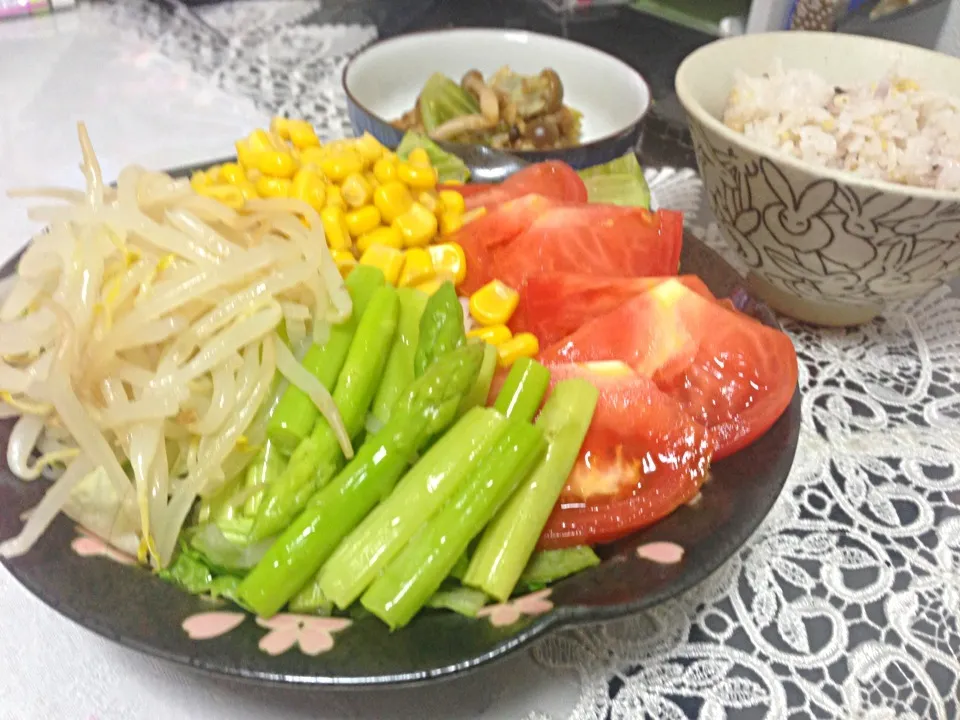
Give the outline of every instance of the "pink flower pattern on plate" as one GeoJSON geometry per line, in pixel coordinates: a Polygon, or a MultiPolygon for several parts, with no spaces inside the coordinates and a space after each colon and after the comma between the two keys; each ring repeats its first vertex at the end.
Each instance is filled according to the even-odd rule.
{"type": "Polygon", "coordinates": [[[194,614],[183,621],[182,627],[190,638],[196,640],[204,640],[219,637],[233,630],[245,620],[247,614],[240,612],[221,612],[216,611],[194,614]]]}
{"type": "Polygon", "coordinates": [[[636,548],[636,554],[638,558],[652,562],[662,564],[674,564],[678,563],[682,560],[684,553],[684,548],[675,543],[665,541],[642,544],[636,548]]]}
{"type": "Polygon", "coordinates": [[[297,614],[280,614],[269,619],[257,618],[257,625],[272,630],[259,641],[259,648],[270,655],[281,655],[297,643],[304,654],[314,656],[330,650],[334,645],[333,633],[341,631],[351,625],[352,621],[345,618],[319,617],[297,614]]]}
{"type": "Polygon", "coordinates": [[[553,609],[553,604],[548,598],[551,593],[551,589],[547,588],[500,604],[489,605],[483,608],[477,613],[477,617],[488,617],[492,625],[496,627],[503,627],[508,626],[518,621],[522,615],[535,616],[545,613],[553,609]]]}
{"type": "Polygon", "coordinates": [[[81,526],[77,526],[78,537],[72,541],[71,546],[74,552],[83,557],[89,557],[102,556],[124,565],[133,565],[137,564],[134,558],[111,546],[97,536],[91,533],[81,526]]]}

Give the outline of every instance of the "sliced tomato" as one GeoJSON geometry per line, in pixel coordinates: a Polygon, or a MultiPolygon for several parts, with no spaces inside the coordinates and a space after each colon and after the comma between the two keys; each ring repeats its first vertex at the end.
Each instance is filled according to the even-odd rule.
{"type": "Polygon", "coordinates": [[[476,184],[472,189],[470,185],[453,188],[464,195],[467,210],[483,207],[491,208],[504,202],[531,194],[536,194],[570,204],[582,204],[587,202],[587,190],[585,184],[573,168],[560,161],[546,161],[526,167],[510,176],[502,184],[476,184]]]}
{"type": "Polygon", "coordinates": [[[583,377],[600,390],[597,407],[578,459],[541,537],[540,547],[547,548],[608,542],[658,521],[695,496],[706,479],[711,457],[709,431],[682,412],[677,402],[660,391],[649,379],[637,374],[621,363],[598,363],[587,365],[550,365],[553,383],[569,377],[583,377]]]}
{"type": "MultiPolygon", "coordinates": [[[[565,337],[586,323],[616,309],[634,297],[670,279],[661,277],[621,278],[592,276],[575,273],[544,273],[527,277],[520,289],[520,302],[510,324],[512,332],[531,332],[538,338],[542,346],[547,346],[565,337]]],[[[694,275],[684,275],[676,279],[693,291],[711,300],[716,299],[702,280],[694,275]]]]}
{"type": "Polygon", "coordinates": [[[541,351],[541,362],[551,363],[619,360],[651,380],[666,394],[675,399],[686,413],[712,430],[715,459],[725,457],[753,442],[768,430],[790,404],[798,379],[797,357],[791,341],[785,334],[700,296],[675,280],[665,282],[630,300],[620,308],[581,326],[577,331],[541,351]]]}
{"type": "Polygon", "coordinates": [[[530,194],[504,203],[462,227],[451,239],[459,244],[464,250],[467,270],[466,278],[460,287],[461,292],[469,294],[478,289],[495,277],[494,254],[495,249],[513,240],[527,229],[545,212],[561,205],[558,201],[535,194],[530,194]]]}
{"type": "Polygon", "coordinates": [[[492,259],[492,271],[496,277],[512,287],[519,288],[526,279],[533,275],[554,272],[570,272],[605,277],[673,276],[677,274],[683,234],[682,214],[671,211],[650,212],[645,209],[598,204],[556,207],[541,214],[528,229],[509,242],[498,247],[492,259]]]}

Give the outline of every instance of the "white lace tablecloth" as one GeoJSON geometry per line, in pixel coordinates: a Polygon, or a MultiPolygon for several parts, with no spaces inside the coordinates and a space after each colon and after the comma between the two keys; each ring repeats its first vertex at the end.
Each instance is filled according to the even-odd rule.
{"type": "MultiPolygon", "coordinates": [[[[800,356],[804,422],[796,463],[783,497],[752,541],[701,587],[653,611],[614,623],[560,633],[532,649],[465,678],[421,689],[343,693],[262,688],[202,677],[110,644],[60,617],[33,598],[0,568],[0,720],[176,720],[336,718],[655,720],[743,718],[954,719],[960,716],[960,393],[960,303],[945,286],[858,329],[829,331],[787,324],[800,356]]],[[[40,19],[0,24],[0,158],[0,190],[23,184],[79,182],[72,122],[85,118],[108,176],[130,161],[161,168],[225,155],[236,138],[278,111],[308,117],[330,138],[346,130],[338,74],[347,55],[375,36],[374,27],[298,25],[319,3],[297,1],[228,3],[200,10],[200,19],[170,15],[138,0],[40,19]]],[[[0,202],[0,256],[12,255],[32,230],[19,207],[4,197],[0,202]]],[[[708,244],[723,249],[715,226],[693,219],[708,244]]]]}

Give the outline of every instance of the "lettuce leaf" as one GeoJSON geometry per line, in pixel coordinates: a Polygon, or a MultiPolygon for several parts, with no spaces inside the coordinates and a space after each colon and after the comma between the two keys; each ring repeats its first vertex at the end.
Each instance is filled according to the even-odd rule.
{"type": "Polygon", "coordinates": [[[236,591],[242,578],[229,574],[218,574],[207,564],[202,556],[183,542],[180,551],[174,561],[168,567],[157,572],[160,578],[192,594],[199,595],[207,595],[215,599],[223,597],[237,603],[236,591]]]}
{"type": "Polygon", "coordinates": [[[441,589],[434,594],[427,603],[427,607],[438,609],[446,609],[468,617],[476,617],[477,613],[487,602],[487,595],[480,590],[459,586],[445,590],[441,589]]]}
{"type": "Polygon", "coordinates": [[[465,163],[457,156],[444,150],[436,143],[426,136],[418,133],[406,132],[395,152],[403,160],[407,159],[411,151],[417,148],[423,148],[429,157],[432,165],[437,170],[439,183],[454,182],[466,183],[470,176],[470,172],[465,163]]]}
{"type": "Polygon", "coordinates": [[[631,152],[621,157],[605,164],[581,170],[578,174],[583,179],[588,191],[588,201],[592,203],[604,203],[627,206],[650,208],[650,192],[641,166],[635,154],[631,152]]]}
{"type": "Polygon", "coordinates": [[[524,591],[531,591],[538,590],[561,579],[577,573],[599,564],[601,560],[589,546],[584,545],[554,550],[546,550],[534,554],[528,563],[518,582],[517,590],[524,591]]]}
{"type": "Polygon", "coordinates": [[[474,97],[463,89],[455,82],[441,73],[434,73],[427,81],[421,91],[419,99],[419,107],[421,119],[424,127],[428,133],[432,133],[434,129],[448,121],[457,117],[479,113],[479,105],[474,97]]]}

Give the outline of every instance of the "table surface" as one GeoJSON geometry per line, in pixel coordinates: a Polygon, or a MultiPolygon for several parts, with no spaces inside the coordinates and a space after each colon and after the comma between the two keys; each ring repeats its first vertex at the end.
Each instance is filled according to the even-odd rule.
{"type": "MultiPolygon", "coordinates": [[[[960,348],[960,304],[946,288],[891,310],[878,322],[856,330],[825,332],[788,324],[801,360],[805,431],[787,492],[750,545],[700,588],[652,612],[607,625],[568,632],[467,677],[427,688],[353,693],[268,689],[202,677],[113,645],[70,623],[42,605],[0,568],[0,656],[8,659],[0,680],[0,720],[204,718],[521,718],[593,720],[655,718],[956,718],[960,650],[960,476],[954,463],[960,452],[960,348]]],[[[644,163],[681,165],[693,162],[680,130],[670,127],[669,87],[677,61],[707,38],[619,8],[562,22],[533,3],[492,0],[476,3],[447,0],[348,0],[229,3],[200,8],[197,17],[167,14],[155,4],[131,0],[41,18],[0,24],[0,155],[4,160],[0,189],[43,184],[80,185],[74,122],[85,120],[107,177],[129,162],[164,168],[226,155],[234,140],[279,112],[308,117],[330,138],[346,130],[337,73],[347,55],[376,36],[426,26],[492,24],[490,11],[504,24],[564,34],[611,50],[645,71],[661,104],[661,121],[647,134],[644,163]]],[[[0,260],[13,255],[34,230],[21,205],[0,196],[0,260]]],[[[716,248],[722,244],[714,225],[695,230],[716,248]]]]}

